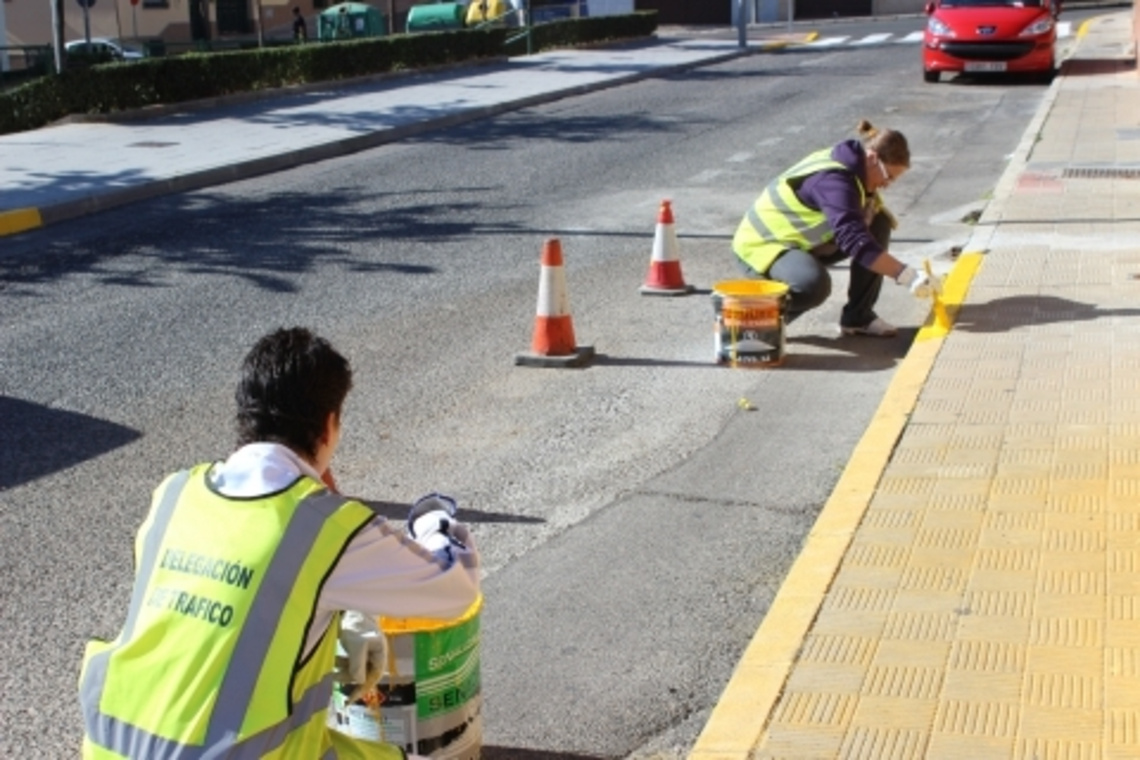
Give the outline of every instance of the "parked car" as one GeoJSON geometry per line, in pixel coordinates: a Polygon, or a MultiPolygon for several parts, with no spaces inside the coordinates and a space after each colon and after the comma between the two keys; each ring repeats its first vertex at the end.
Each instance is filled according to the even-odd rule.
{"type": "Polygon", "coordinates": [[[117,41],[105,38],[91,38],[90,48],[85,40],[75,40],[65,43],[66,54],[95,58],[100,60],[107,59],[118,61],[129,61],[138,60],[144,57],[142,53],[123,47],[117,41]]]}
{"type": "Polygon", "coordinates": [[[943,72],[991,73],[1033,73],[1047,81],[1051,80],[1055,70],[1056,20],[1061,10],[1061,0],[931,0],[925,7],[928,17],[923,46],[923,74],[925,82],[936,83],[943,72]]]}

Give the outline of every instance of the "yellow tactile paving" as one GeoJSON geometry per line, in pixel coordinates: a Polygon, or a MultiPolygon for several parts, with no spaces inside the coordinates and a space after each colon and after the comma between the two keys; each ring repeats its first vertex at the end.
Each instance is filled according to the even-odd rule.
{"type": "MultiPolygon", "coordinates": [[[[1072,344],[1083,335],[1065,321],[1081,308],[1046,303],[1049,329],[1035,329],[1047,346],[985,333],[985,311],[993,323],[1027,326],[1034,316],[1011,317],[983,301],[973,316],[977,334],[964,328],[946,343],[847,550],[752,758],[1061,758],[1140,757],[1140,463],[1138,428],[1129,410],[1121,421],[1112,401],[1136,384],[1118,377],[1140,354],[1140,344],[1089,336],[1096,349],[1084,352],[1072,344]]],[[[1085,300],[1089,293],[1069,283],[1070,304],[1085,300]]],[[[1023,263],[1047,251],[1019,251],[1023,263]]],[[[971,319],[969,303],[960,316],[971,319]]]]}

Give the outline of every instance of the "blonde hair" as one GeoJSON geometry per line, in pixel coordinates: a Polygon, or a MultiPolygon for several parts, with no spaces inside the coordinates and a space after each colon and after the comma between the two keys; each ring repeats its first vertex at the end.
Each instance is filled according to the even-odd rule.
{"type": "Polygon", "coordinates": [[[884,163],[910,168],[910,154],[908,144],[904,135],[896,130],[875,128],[868,120],[864,119],[858,123],[856,128],[866,150],[874,150],[884,163]]]}

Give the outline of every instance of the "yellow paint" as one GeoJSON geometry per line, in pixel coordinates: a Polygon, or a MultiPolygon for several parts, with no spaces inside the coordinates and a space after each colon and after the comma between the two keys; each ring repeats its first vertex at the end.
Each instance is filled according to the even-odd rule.
{"type": "Polygon", "coordinates": [[[42,220],[39,210],[35,208],[25,208],[6,211],[0,211],[0,236],[12,235],[42,226],[42,220]]]}
{"type": "Polygon", "coordinates": [[[942,296],[936,300],[931,319],[920,329],[916,338],[916,342],[932,340],[945,337],[952,328],[957,314],[968,290],[969,285],[980,267],[984,254],[980,252],[967,252],[960,255],[943,285],[942,296]]]}

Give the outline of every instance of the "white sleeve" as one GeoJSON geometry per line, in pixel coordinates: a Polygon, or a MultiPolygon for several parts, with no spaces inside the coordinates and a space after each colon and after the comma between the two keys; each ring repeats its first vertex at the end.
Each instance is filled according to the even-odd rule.
{"type": "Polygon", "coordinates": [[[455,561],[447,570],[426,551],[384,519],[377,517],[352,540],[327,580],[318,603],[318,613],[355,610],[372,615],[391,617],[420,617],[447,620],[459,617],[474,603],[480,592],[478,552],[473,545],[455,551],[455,561]]]}

